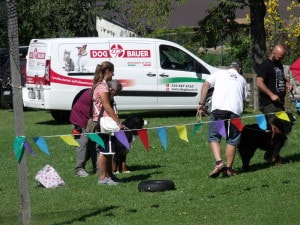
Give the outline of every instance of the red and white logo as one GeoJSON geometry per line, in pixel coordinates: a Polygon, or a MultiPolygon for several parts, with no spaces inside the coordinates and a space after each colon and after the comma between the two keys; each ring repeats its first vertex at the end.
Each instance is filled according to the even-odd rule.
{"type": "Polygon", "coordinates": [[[91,50],[90,53],[90,57],[93,58],[150,58],[151,56],[151,51],[149,50],[138,49],[132,50],[124,50],[122,45],[118,44],[113,44],[109,50],[91,50]]]}
{"type": "Polygon", "coordinates": [[[38,50],[36,47],[33,52],[29,52],[29,58],[32,59],[45,59],[46,53],[44,52],[38,52],[38,50]]]}
{"type": "Polygon", "coordinates": [[[124,53],[123,48],[120,44],[114,44],[111,46],[110,53],[111,56],[116,58],[117,57],[123,57],[124,53]]]}

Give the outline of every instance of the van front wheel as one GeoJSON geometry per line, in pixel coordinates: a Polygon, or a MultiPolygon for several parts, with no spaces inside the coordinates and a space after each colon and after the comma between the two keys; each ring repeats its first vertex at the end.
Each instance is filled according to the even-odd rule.
{"type": "Polygon", "coordinates": [[[60,123],[64,123],[69,122],[70,112],[71,111],[55,110],[51,110],[50,112],[55,121],[59,122],[60,123]]]}
{"type": "Polygon", "coordinates": [[[214,89],[215,88],[210,88],[208,91],[205,102],[205,106],[204,113],[209,116],[211,112],[212,106],[212,96],[214,89]]]}

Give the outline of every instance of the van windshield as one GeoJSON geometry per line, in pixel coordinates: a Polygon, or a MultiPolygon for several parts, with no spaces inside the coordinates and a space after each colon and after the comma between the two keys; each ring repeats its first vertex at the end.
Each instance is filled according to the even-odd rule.
{"type": "Polygon", "coordinates": [[[159,49],[160,51],[160,60],[161,68],[171,70],[177,70],[193,72],[209,74],[211,73],[202,65],[191,56],[185,52],[175,47],[166,45],[160,45],[159,49]]]}

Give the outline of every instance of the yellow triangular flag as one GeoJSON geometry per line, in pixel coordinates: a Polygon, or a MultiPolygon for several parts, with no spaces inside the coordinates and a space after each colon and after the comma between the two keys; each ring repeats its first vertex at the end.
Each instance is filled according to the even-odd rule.
{"type": "Polygon", "coordinates": [[[286,112],[282,111],[280,112],[276,112],[275,115],[280,119],[290,122],[290,120],[286,112]]]}
{"type": "Polygon", "coordinates": [[[74,138],[72,135],[63,135],[59,137],[63,140],[63,141],[69,145],[75,146],[79,146],[79,144],[74,138]]]}
{"type": "Polygon", "coordinates": [[[187,134],[187,130],[185,125],[180,125],[182,126],[176,126],[176,128],[178,132],[179,138],[187,142],[189,142],[188,139],[187,134]]]}

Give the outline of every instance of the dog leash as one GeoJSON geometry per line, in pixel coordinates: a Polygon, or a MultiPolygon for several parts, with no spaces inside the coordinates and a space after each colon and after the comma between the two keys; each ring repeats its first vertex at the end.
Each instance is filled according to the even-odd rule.
{"type": "MultiPolygon", "coordinates": [[[[196,116],[196,123],[199,124],[200,124],[200,123],[202,119],[202,115],[203,111],[197,111],[196,116]]],[[[197,131],[197,132],[201,132],[202,130],[202,126],[200,126],[200,127],[197,131]]]]}

